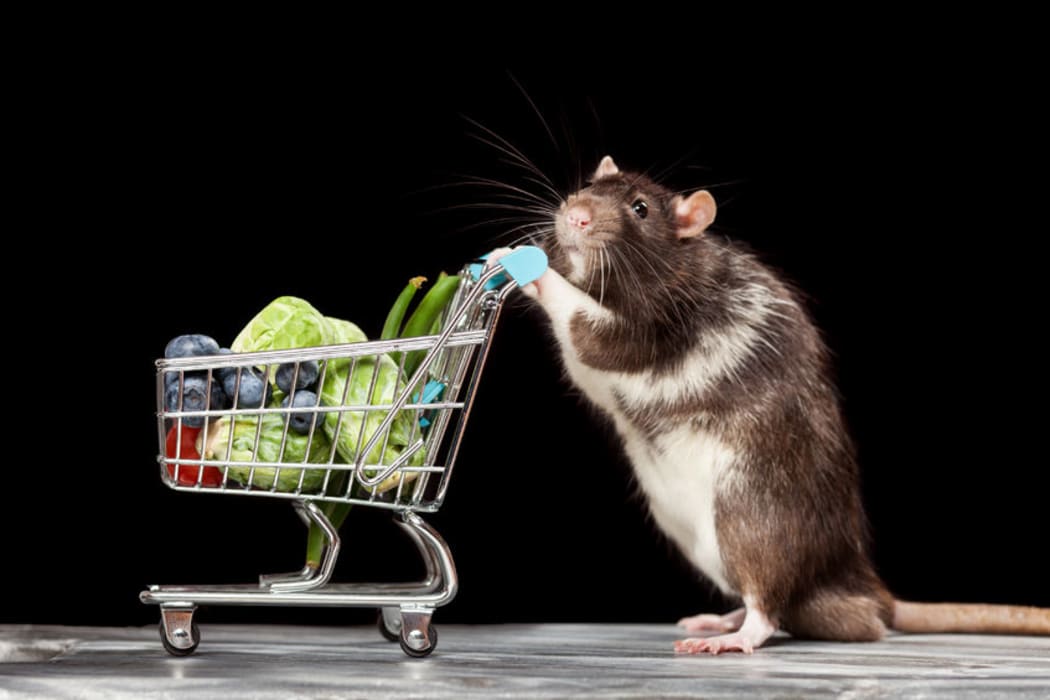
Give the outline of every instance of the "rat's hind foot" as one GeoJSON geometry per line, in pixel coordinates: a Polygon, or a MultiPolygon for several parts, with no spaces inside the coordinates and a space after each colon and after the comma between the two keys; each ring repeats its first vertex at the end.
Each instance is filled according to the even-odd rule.
{"type": "Polygon", "coordinates": [[[700,633],[704,632],[717,633],[726,633],[733,632],[739,629],[744,620],[746,609],[742,607],[724,615],[706,614],[700,614],[680,619],[676,624],[690,633],[700,633]]]}
{"type": "MultiPolygon", "coordinates": [[[[729,651],[737,651],[749,654],[759,647],[777,630],[765,613],[750,605],[746,610],[743,623],[738,631],[707,638],[689,638],[675,642],[675,652],[679,654],[695,654],[708,653],[714,655],[729,651]]],[[[729,615],[734,615],[740,611],[735,611],[729,615]]]]}
{"type": "Polygon", "coordinates": [[[739,632],[711,637],[699,637],[677,640],[674,644],[675,654],[695,654],[708,653],[714,655],[724,652],[735,651],[752,654],[755,646],[751,639],[739,632]]]}

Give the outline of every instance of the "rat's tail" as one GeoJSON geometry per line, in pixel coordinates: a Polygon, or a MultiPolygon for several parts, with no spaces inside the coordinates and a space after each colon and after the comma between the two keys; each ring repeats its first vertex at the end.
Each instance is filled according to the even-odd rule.
{"type": "Polygon", "coordinates": [[[904,632],[929,633],[975,633],[1031,635],[1050,635],[1050,609],[1021,606],[981,604],[931,603],[918,603],[895,600],[891,628],[904,632]]]}

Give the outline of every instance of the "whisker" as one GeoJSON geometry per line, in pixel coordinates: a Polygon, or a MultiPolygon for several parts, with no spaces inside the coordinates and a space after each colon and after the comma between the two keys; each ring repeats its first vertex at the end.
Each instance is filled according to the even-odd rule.
{"type": "MultiPolygon", "coordinates": [[[[707,189],[742,184],[749,182],[748,178],[738,178],[734,179],[726,180],[716,182],[708,183],[701,185],[699,189],[707,189]]],[[[683,193],[691,190],[683,190],[679,193],[683,193]]]]}
{"type": "Polygon", "coordinates": [[[471,134],[472,137],[487,144],[508,155],[516,159],[521,165],[542,175],[538,168],[515,146],[508,140],[493,130],[487,127],[471,117],[461,114],[460,117],[476,128],[482,131],[485,136],[477,134],[471,134]]]}
{"type": "Polygon", "coordinates": [[[497,150],[502,152],[512,159],[513,163],[537,175],[542,181],[544,187],[557,196],[559,196],[553,182],[526,156],[516,147],[506,139],[474,119],[461,115],[466,121],[487,134],[488,138],[477,135],[471,135],[475,139],[492,147],[497,150]]]}
{"type": "Polygon", "coordinates": [[[606,252],[605,247],[599,248],[601,278],[599,302],[599,305],[603,305],[605,292],[605,261],[606,252]]]}
{"type": "MultiPolygon", "coordinates": [[[[498,189],[506,190],[548,207],[553,211],[560,205],[561,199],[560,194],[554,205],[549,201],[531,191],[497,180],[480,176],[464,176],[462,180],[446,183],[429,189],[438,189],[451,187],[464,186],[492,187],[498,189]]],[[[530,180],[539,184],[543,184],[534,180],[530,180]]]]}
{"type": "MultiPolygon", "coordinates": [[[[738,178],[705,184],[695,187],[691,187],[683,189],[671,189],[672,194],[684,197],[697,191],[704,189],[714,189],[748,183],[748,179],[744,178],[738,178]]],[[[719,207],[725,207],[737,198],[736,194],[718,202],[719,207]]]]}
{"type": "Polygon", "coordinates": [[[553,228],[548,222],[525,222],[512,227],[505,232],[509,233],[526,230],[545,231],[549,230],[553,235],[553,228]]]}
{"type": "Polygon", "coordinates": [[[474,187],[491,189],[490,196],[499,198],[508,201],[516,201],[542,211],[548,216],[552,216],[556,210],[551,204],[527,191],[521,192],[514,190],[508,186],[498,186],[494,183],[478,182],[462,182],[446,183],[428,188],[424,191],[434,192],[459,187],[474,187]]]}
{"type": "MultiPolygon", "coordinates": [[[[659,183],[668,175],[673,171],[679,168],[688,160],[694,157],[700,148],[694,147],[676,159],[672,161],[662,168],[650,178],[659,183]]],[[[649,170],[656,168],[655,164],[649,170]]]]}
{"type": "MultiPolygon", "coordinates": [[[[554,198],[553,202],[554,208],[558,207],[565,198],[562,194],[551,188],[545,188],[551,193],[554,198]]],[[[546,184],[530,176],[526,176],[525,179],[544,188],[546,184]]]]}
{"type": "Polygon", "coordinates": [[[659,258],[655,259],[637,243],[623,238],[624,250],[617,251],[623,256],[623,264],[632,272],[633,284],[639,288],[645,287],[649,295],[662,297],[664,301],[660,306],[664,311],[668,323],[686,324],[689,307],[695,308],[698,303],[687,297],[682,298],[673,294],[667,280],[673,273],[673,267],[669,262],[659,258]],[[639,262],[644,263],[652,273],[652,279],[647,283],[642,280],[636,268],[639,262]],[[657,263],[666,269],[663,272],[657,268],[657,263]],[[630,261],[626,256],[630,254],[630,261]]]}
{"type": "MultiPolygon", "coordinates": [[[[621,242],[635,253],[636,257],[647,264],[655,277],[662,279],[662,273],[657,270],[649,256],[648,251],[639,244],[624,237],[621,242]]],[[[655,258],[665,269],[665,274],[673,274],[674,268],[670,262],[660,258],[655,258]]]]}
{"type": "MultiPolygon", "coordinates": [[[[534,228],[530,233],[516,238],[507,244],[508,247],[514,247],[523,243],[527,242],[532,245],[538,245],[539,242],[536,237],[542,234],[547,234],[548,230],[534,228]]],[[[506,231],[509,233],[527,229],[524,225],[506,231]]],[[[554,231],[550,228],[549,233],[553,235],[554,231]]]]}
{"type": "MultiPolygon", "coordinates": [[[[483,247],[513,247],[527,240],[532,241],[538,236],[543,237],[547,233],[542,224],[537,222],[532,222],[509,227],[479,239],[477,243],[483,247]],[[527,232],[507,242],[507,236],[523,231],[527,232]]],[[[501,223],[506,223],[498,220],[485,220],[459,227],[454,232],[459,233],[465,233],[486,226],[492,226],[501,223]]],[[[538,246],[539,243],[532,243],[538,246]]]]}
{"type": "Polygon", "coordinates": [[[474,230],[482,227],[496,225],[496,224],[519,223],[523,226],[528,225],[540,226],[543,223],[536,221],[527,221],[523,222],[519,217],[497,217],[495,218],[490,218],[478,221],[458,227],[457,231],[462,233],[474,230]]]}
{"type": "Polygon", "coordinates": [[[545,130],[550,140],[556,151],[560,152],[558,144],[548,123],[530,96],[513,74],[507,71],[508,76],[521,93],[531,108],[545,130]]]}
{"type": "Polygon", "coordinates": [[[516,204],[510,202],[488,201],[478,201],[447,205],[442,209],[451,211],[467,209],[487,209],[489,208],[507,211],[513,211],[530,214],[543,218],[548,218],[551,212],[531,206],[516,204]]]}

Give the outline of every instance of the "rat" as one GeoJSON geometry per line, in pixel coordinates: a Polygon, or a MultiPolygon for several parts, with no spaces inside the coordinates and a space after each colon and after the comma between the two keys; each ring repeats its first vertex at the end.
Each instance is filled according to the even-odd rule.
{"type": "MultiPolygon", "coordinates": [[[[868,551],[867,523],[861,501],[858,464],[830,373],[828,350],[792,286],[752,254],[707,232],[716,216],[716,201],[706,189],[682,197],[640,173],[622,172],[609,156],[601,160],[588,186],[566,198],[555,213],[553,231],[542,244],[550,260],[546,273],[522,289],[546,314],[569,380],[613,423],[654,523],[702,574],[742,606],[727,614],[700,614],[678,621],[691,636],[675,642],[676,653],[753,652],[780,629],[800,638],[849,641],[880,640],[888,631],[1050,634],[1050,609],[1001,605],[908,602],[895,599],[876,572],[868,551]]],[[[510,250],[504,247],[488,257],[491,263],[510,250]]]]}

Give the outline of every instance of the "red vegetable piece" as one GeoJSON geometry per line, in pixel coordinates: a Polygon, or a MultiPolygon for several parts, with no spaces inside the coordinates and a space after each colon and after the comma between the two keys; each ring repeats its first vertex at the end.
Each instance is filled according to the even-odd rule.
{"type": "MultiPolygon", "coordinates": [[[[195,445],[201,429],[187,426],[183,426],[181,430],[181,445],[179,441],[179,426],[172,426],[166,438],[166,454],[168,458],[178,458],[184,460],[199,460],[200,456],[195,445]],[[177,456],[176,448],[181,448],[177,456]]],[[[178,477],[177,484],[185,486],[192,486],[197,484],[199,476],[202,487],[216,487],[222,484],[222,470],[215,467],[204,467],[203,477],[200,473],[200,467],[181,463],[178,469],[178,477]]],[[[167,464],[167,470],[170,477],[175,479],[175,464],[167,464]]]]}

